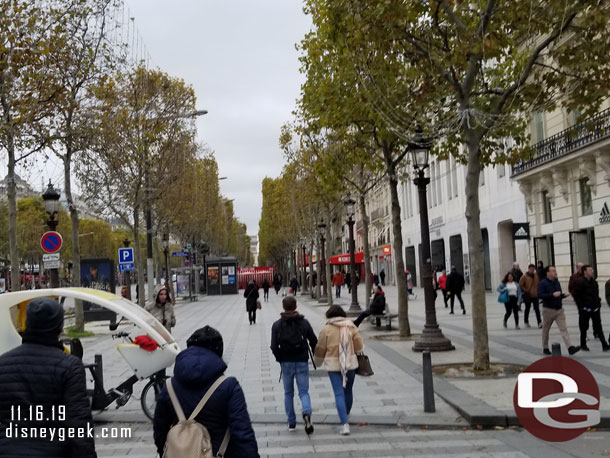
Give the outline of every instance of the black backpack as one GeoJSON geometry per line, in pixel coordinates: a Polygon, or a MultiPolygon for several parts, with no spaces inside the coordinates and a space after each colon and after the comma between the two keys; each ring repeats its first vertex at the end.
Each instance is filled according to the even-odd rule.
{"type": "Polygon", "coordinates": [[[285,355],[293,353],[299,353],[307,350],[307,342],[301,333],[298,324],[297,320],[289,320],[281,319],[278,334],[278,346],[281,353],[285,355]]]}

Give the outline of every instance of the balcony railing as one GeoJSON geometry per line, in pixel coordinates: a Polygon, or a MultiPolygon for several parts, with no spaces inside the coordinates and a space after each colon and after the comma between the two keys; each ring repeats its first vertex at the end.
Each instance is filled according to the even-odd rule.
{"type": "Polygon", "coordinates": [[[529,159],[517,162],[512,168],[512,177],[525,172],[543,164],[587,146],[591,145],[603,139],[610,137],[610,108],[609,108],[580,123],[569,128],[538,143],[533,146],[533,150],[529,159]]]}

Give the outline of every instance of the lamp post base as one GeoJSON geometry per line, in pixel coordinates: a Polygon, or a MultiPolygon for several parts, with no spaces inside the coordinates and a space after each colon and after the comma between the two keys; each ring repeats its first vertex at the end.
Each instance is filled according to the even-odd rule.
{"type": "Polygon", "coordinates": [[[436,325],[431,327],[425,326],[420,336],[416,341],[413,347],[413,351],[421,352],[422,351],[427,351],[434,352],[456,350],[449,339],[444,336],[440,328],[436,325]]]}
{"type": "Polygon", "coordinates": [[[351,313],[360,314],[362,311],[362,309],[358,303],[351,303],[350,308],[349,306],[348,312],[351,313]]]}
{"type": "Polygon", "coordinates": [[[324,304],[328,303],[328,299],[326,295],[321,295],[317,303],[324,304]]]}

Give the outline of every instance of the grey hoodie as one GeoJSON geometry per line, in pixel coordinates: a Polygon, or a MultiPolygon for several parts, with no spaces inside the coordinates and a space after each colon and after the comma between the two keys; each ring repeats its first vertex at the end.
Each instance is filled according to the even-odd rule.
{"type": "Polygon", "coordinates": [[[160,321],[167,330],[171,332],[171,328],[175,326],[176,322],[173,303],[172,303],[168,292],[166,303],[163,305],[156,301],[161,290],[168,290],[162,285],[157,285],[155,288],[152,301],[147,302],[145,306],[145,310],[152,314],[156,319],[160,321]]]}

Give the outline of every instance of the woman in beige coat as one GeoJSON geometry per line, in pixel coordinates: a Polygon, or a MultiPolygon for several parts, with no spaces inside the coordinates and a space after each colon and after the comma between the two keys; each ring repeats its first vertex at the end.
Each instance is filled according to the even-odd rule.
{"type": "Polygon", "coordinates": [[[334,393],[336,406],[342,425],[340,433],[346,435],[350,434],[348,418],[353,402],[353,395],[352,391],[355,375],[355,369],[359,366],[356,354],[363,351],[363,343],[356,327],[352,321],[347,319],[345,311],[339,305],[332,305],[326,313],[327,325],[321,330],[314,353],[314,360],[318,366],[327,370],[334,393]]]}

